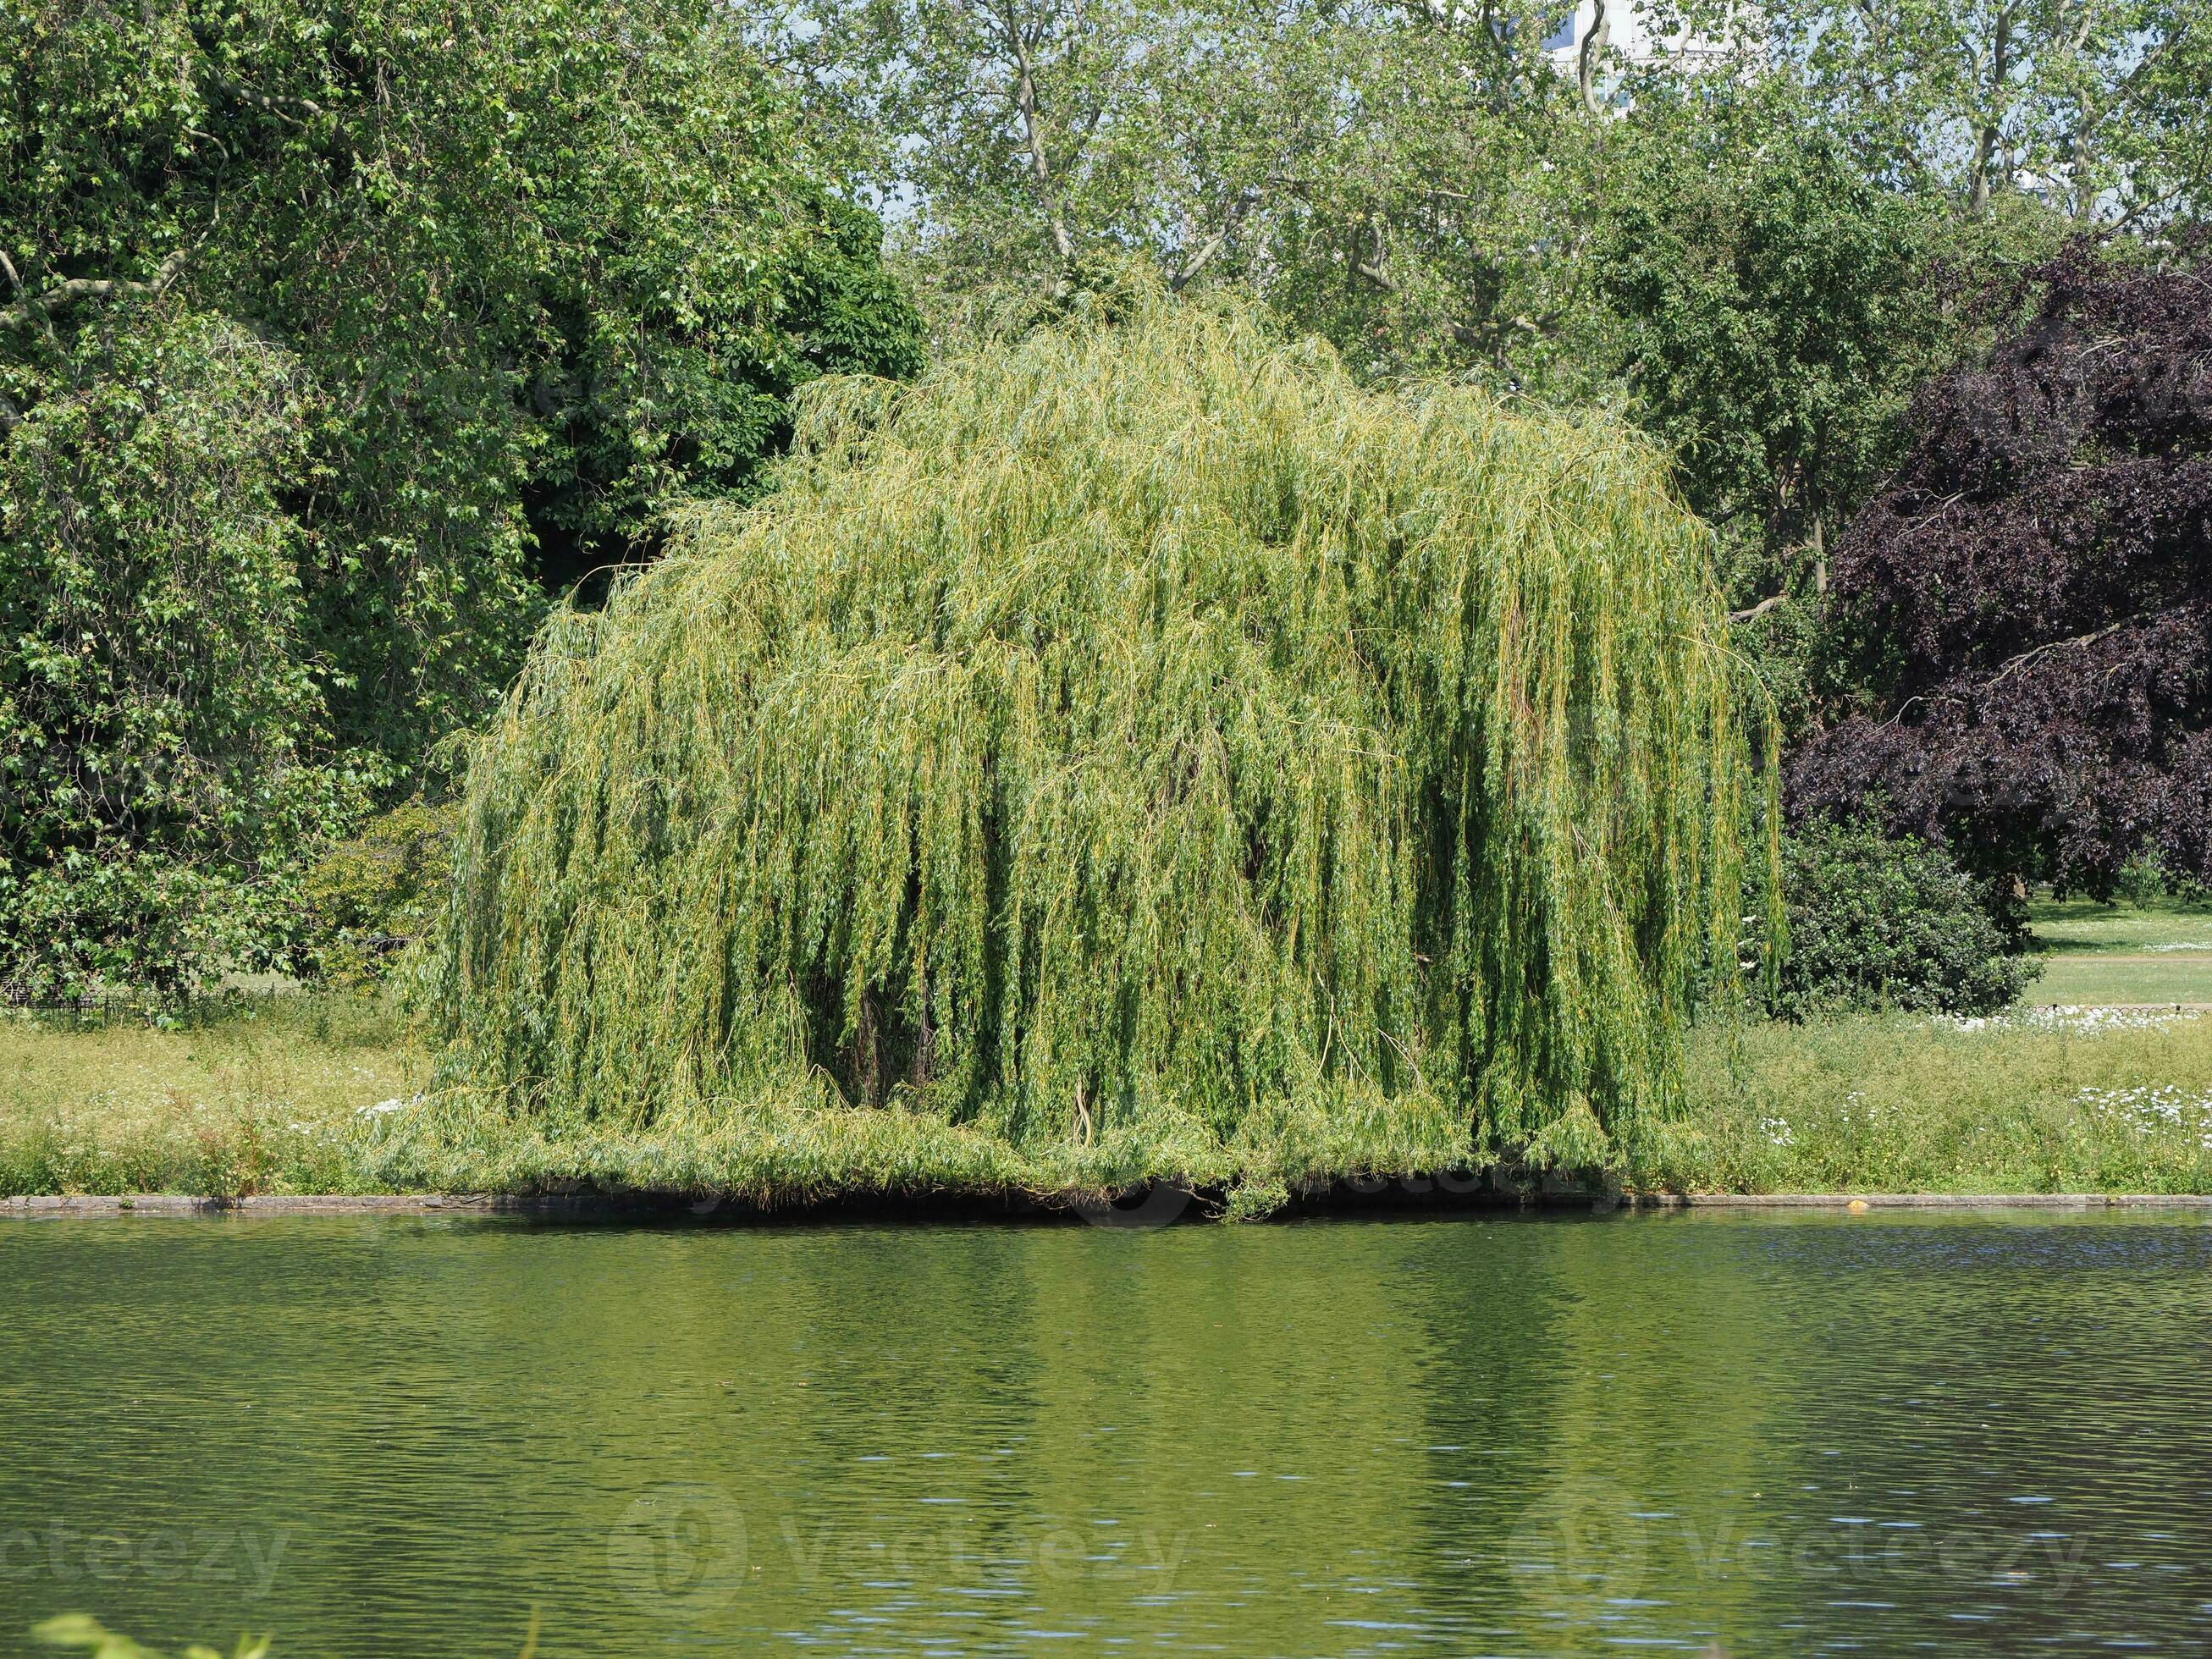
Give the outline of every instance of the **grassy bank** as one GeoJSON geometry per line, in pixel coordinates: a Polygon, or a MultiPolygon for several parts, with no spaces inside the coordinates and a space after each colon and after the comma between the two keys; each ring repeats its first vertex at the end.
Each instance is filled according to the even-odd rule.
{"type": "Polygon", "coordinates": [[[2212,905],[2169,899],[2147,903],[2099,904],[2087,900],[2044,901],[2030,907],[2034,945],[2044,954],[2045,969],[2028,994],[2039,1005],[2175,1004],[2212,1005],[2212,905]]]}
{"type": "Polygon", "coordinates": [[[1691,1082],[1694,1109],[1664,1183],[1703,1191],[2212,1192],[2212,1016],[2087,1010],[1959,1023],[1870,1018],[1708,1033],[1694,1045],[1691,1082]]]}
{"type": "Polygon", "coordinates": [[[394,1013],[372,999],[335,997],[270,1000],[217,1021],[174,1030],[131,1024],[80,1030],[20,1017],[0,1027],[0,1194],[169,1191],[211,1194],[360,1190],[361,1149],[370,1121],[361,1109],[413,1092],[428,1072],[394,1013]]]}
{"type": "MultiPolygon", "coordinates": [[[[0,1070],[0,1192],[346,1192],[419,1189],[519,1190],[571,1184],[709,1189],[783,1202],[849,1190],[1059,1190],[1113,1186],[1162,1172],[1224,1185],[1231,1172],[1201,1135],[1139,1146],[1107,1141],[1047,1158],[1024,1156],[994,1138],[901,1110],[820,1110],[771,1100],[735,1121],[562,1145],[434,1103],[368,1109],[412,1097],[428,1068],[392,1015],[371,1000],[322,999],[274,1003],[202,1029],[64,1030],[20,1023],[0,1030],[13,1063],[0,1070]]],[[[1701,1030],[1691,1046],[1692,1110],[1655,1166],[1630,1173],[1641,1184],[1698,1191],[2212,1192],[2212,1016],[2091,1012],[1965,1022],[1864,1018],[1701,1030]]],[[[1455,1160],[1448,1124],[1413,1134],[1321,1112],[1275,1115],[1261,1126],[1271,1176],[1247,1182],[1246,1204],[1264,1209],[1276,1185],[1322,1174],[1443,1167],[1455,1160]]]]}

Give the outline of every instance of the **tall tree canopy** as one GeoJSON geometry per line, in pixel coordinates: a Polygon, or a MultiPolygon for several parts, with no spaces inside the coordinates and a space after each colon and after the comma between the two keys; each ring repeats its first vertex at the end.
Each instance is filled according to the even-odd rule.
{"type": "Polygon", "coordinates": [[[0,848],[0,956],[115,965],[149,934],[143,905],[97,898],[144,861],[243,882],[296,842],[290,819],[243,803],[291,797],[289,769],[315,764],[356,786],[412,767],[427,743],[488,708],[519,661],[546,597],[599,562],[635,556],[675,494],[746,493],[784,428],[787,394],[824,369],[906,373],[917,366],[918,323],[880,268],[876,224],[815,178],[780,94],[713,0],[199,0],[118,9],[91,0],[0,0],[0,752],[12,801],[0,848]],[[87,906],[74,922],[33,927],[6,896],[58,881],[87,906]],[[159,617],[170,655],[132,643],[159,617]],[[226,669],[233,641],[251,641],[252,672],[226,669]],[[150,789],[152,771],[200,785],[150,789]]]}
{"type": "Polygon", "coordinates": [[[227,319],[191,314],[78,339],[65,361],[71,383],[52,388],[13,427],[0,477],[0,963],[16,980],[88,973],[173,979],[185,963],[237,954],[271,922],[264,908],[240,901],[239,881],[262,852],[301,844],[360,791],[359,768],[314,763],[322,723],[317,678],[301,652],[302,534],[278,497],[306,459],[313,397],[295,360],[227,319]]]}
{"type": "Polygon", "coordinates": [[[1981,866],[2108,895],[2123,862],[2148,847],[2179,870],[2212,876],[2212,269],[2132,273],[2099,265],[2080,252],[2039,274],[2051,285],[2038,315],[1989,359],[1941,378],[1916,404],[1911,452],[1893,483],[1856,520],[1837,552],[1834,625],[1844,672],[1869,689],[1861,705],[1805,748],[1794,760],[1790,782],[1797,811],[1844,815],[1879,804],[1896,830],[1943,836],[1981,866]]]}
{"type": "MultiPolygon", "coordinates": [[[[1950,225],[1933,204],[1887,189],[1857,166],[1838,138],[1807,119],[1803,99],[1784,83],[1712,81],[1650,87],[1636,113],[1607,135],[1604,191],[1590,219],[1585,349],[1594,368],[1621,386],[1629,413],[1670,448],[1689,502],[1717,529],[1741,563],[1785,549],[1818,550],[1899,458],[1896,422],[1916,385],[1948,361],[1962,322],[1942,291],[1942,261],[1983,255],[1994,239],[1950,225]]],[[[1783,573],[1744,571],[1765,592],[1783,573]]]]}
{"type": "MultiPolygon", "coordinates": [[[[1771,595],[1785,575],[1813,587],[1820,543],[1897,459],[1896,420],[1913,385],[1950,361],[1967,331],[1948,309],[1951,268],[2047,256],[2061,216],[2009,181],[1982,219],[1966,215],[1936,152],[1954,140],[1934,118],[1881,143],[1844,118],[1832,53],[1808,59],[1809,10],[1763,31],[1754,13],[1687,7],[1606,5],[1423,6],[1319,0],[1258,9],[1212,1],[1168,8],[1138,0],[1002,0],[949,6],[898,0],[795,0],[777,48],[814,82],[817,117],[884,197],[901,203],[902,252],[926,291],[954,295],[994,284],[1079,285],[1087,261],[1136,250],[1174,286],[1240,283],[1335,345],[1369,379],[1446,372],[1549,401],[1612,404],[1674,447],[1691,503],[1722,527],[1740,604],[1771,595]],[[1686,15],[1732,55],[1723,69],[1620,47],[1671,37],[1686,15]],[[1898,144],[1933,146],[1923,167],[1899,163],[1898,144]]],[[[2140,136],[2158,124],[2134,104],[2110,118],[2140,136]]]]}
{"type": "Polygon", "coordinates": [[[1545,244],[1575,185],[1540,166],[1576,94],[1540,49],[1550,25],[1541,4],[1428,14],[1369,0],[1256,8],[1209,0],[1176,8],[1139,0],[1000,0],[942,6],[927,0],[793,0],[778,47],[815,87],[814,112],[884,197],[904,204],[908,248],[931,285],[958,291],[1007,282],[1064,284],[1101,255],[1133,249],[1154,259],[1169,284],[1248,283],[1287,315],[1342,343],[1355,367],[1370,371],[1496,359],[1554,308],[1544,296],[1568,266],[1545,244]]]}
{"type": "Polygon", "coordinates": [[[743,489],[781,422],[783,395],[821,368],[911,370],[912,320],[876,265],[873,226],[799,170],[785,111],[718,7],[703,1],[261,0],[115,9],[91,0],[9,0],[0,22],[0,243],[12,301],[0,314],[0,387],[19,416],[55,384],[76,332],[110,325],[118,301],[223,313],[286,348],[330,398],[314,427],[316,465],[292,498],[314,548],[307,586],[343,726],[397,750],[482,708],[528,633],[538,575],[573,576],[578,561],[623,553],[673,489],[743,489]]]}
{"type": "Polygon", "coordinates": [[[1714,27],[1721,15],[1756,16],[1764,49],[1815,98],[1825,125],[1849,136],[1870,166],[1914,187],[1948,193],[1973,215],[1987,215],[2008,194],[2028,193],[2081,224],[2156,222],[2203,209],[2212,179],[2212,126],[2203,91],[2212,83],[2212,23],[2199,0],[1766,0],[1752,14],[1727,0],[1692,0],[1689,10],[1714,27]]]}

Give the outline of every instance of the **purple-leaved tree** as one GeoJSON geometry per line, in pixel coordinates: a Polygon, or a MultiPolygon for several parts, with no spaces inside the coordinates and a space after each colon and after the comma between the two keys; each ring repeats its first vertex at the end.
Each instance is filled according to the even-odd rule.
{"type": "Polygon", "coordinates": [[[2121,270],[2079,248],[2037,274],[2045,285],[2036,315],[1984,360],[1939,377],[1914,404],[1909,455],[1886,488],[1858,514],[1836,550],[1830,619],[1831,666],[1860,693],[1792,757],[1788,779],[1793,816],[1879,814],[1893,831],[1943,836],[1963,863],[1988,873],[2042,878],[2103,897],[2130,854],[2154,849],[2172,869],[2212,877],[2212,262],[2170,271],[2121,270]]]}

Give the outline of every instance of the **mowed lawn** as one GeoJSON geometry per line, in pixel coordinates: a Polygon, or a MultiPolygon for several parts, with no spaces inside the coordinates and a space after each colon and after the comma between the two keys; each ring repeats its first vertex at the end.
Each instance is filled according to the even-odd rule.
{"type": "Polygon", "coordinates": [[[2039,1006],[2212,1005],[2212,905],[2168,900],[2149,904],[2100,904],[2084,900],[2045,901],[2032,905],[2032,928],[2039,947],[2045,952],[2045,971],[2027,990],[2027,1000],[2039,1006]]]}

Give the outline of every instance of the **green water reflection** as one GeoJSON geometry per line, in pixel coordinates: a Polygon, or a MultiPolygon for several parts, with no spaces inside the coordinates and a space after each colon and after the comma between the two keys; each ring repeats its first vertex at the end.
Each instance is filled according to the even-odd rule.
{"type": "Polygon", "coordinates": [[[46,1613],[82,1607],[151,1640],[272,1628],[280,1654],[513,1653],[537,1604],[547,1654],[1212,1651],[1249,1655],[1593,1651],[1626,1643],[1755,1652],[2212,1645],[2212,1227],[2186,1218],[1757,1219],[1628,1217],[1569,1221],[1444,1219],[1127,1232],[1070,1227],[568,1229],[463,1220],[20,1221],[0,1228],[0,1648],[46,1613]]]}

